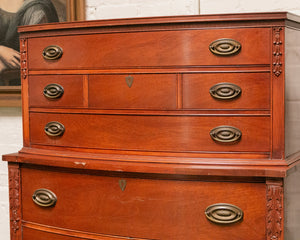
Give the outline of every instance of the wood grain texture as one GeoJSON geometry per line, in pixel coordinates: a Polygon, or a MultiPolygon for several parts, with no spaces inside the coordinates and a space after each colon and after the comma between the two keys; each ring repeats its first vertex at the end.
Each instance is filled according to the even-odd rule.
{"type": "MultiPolygon", "coordinates": [[[[19,182],[10,184],[12,204],[17,214],[12,216],[12,240],[134,239],[273,240],[292,240],[293,233],[287,231],[292,217],[284,218],[287,203],[297,209],[298,195],[290,189],[296,180],[292,172],[297,170],[300,159],[297,131],[297,108],[290,102],[298,102],[296,79],[298,75],[297,38],[300,27],[300,18],[289,13],[269,13],[160,17],[132,19],[102,20],[20,27],[22,55],[24,148],[16,154],[5,155],[3,159],[13,165],[19,182]],[[230,203],[244,210],[244,218],[236,224],[226,225],[216,225],[206,218],[204,212],[207,207],[219,203],[230,203]],[[209,88],[220,83],[238,84],[242,91],[238,98],[228,101],[212,99],[209,88]],[[214,55],[208,47],[213,42],[224,38],[236,40],[241,44],[241,48],[236,54],[225,56],[214,55]],[[58,199],[54,207],[44,209],[34,204],[31,198],[34,191],[40,188],[47,188],[56,193],[58,199]],[[62,98],[56,101],[46,100],[41,94],[43,86],[54,80],[64,86],[65,92],[62,98]],[[238,140],[231,143],[222,143],[212,139],[211,130],[221,126],[232,126],[238,140]],[[56,120],[66,127],[61,137],[48,137],[44,131],[45,124],[56,120]],[[55,61],[44,60],[42,50],[49,45],[59,45],[63,50],[63,56],[55,61]]],[[[230,131],[222,131],[221,138],[225,141],[230,135],[230,131]]],[[[221,50],[226,52],[230,46],[225,44],[221,50]]],[[[223,88],[225,96],[228,89],[223,88]]]]}
{"type": "Polygon", "coordinates": [[[250,110],[259,109],[270,109],[270,78],[269,74],[257,73],[239,73],[205,74],[183,74],[183,108],[188,109],[252,109],[250,110]],[[231,83],[240,87],[242,92],[239,97],[229,100],[224,100],[214,99],[210,94],[210,88],[219,83],[231,83]]]}
{"type": "Polygon", "coordinates": [[[183,152],[199,152],[203,151],[216,152],[248,152],[252,151],[259,152],[266,152],[270,151],[270,118],[266,117],[233,117],[229,118],[223,117],[195,117],[183,116],[179,117],[175,116],[142,116],[130,115],[126,116],[114,115],[53,114],[48,114],[30,113],[31,144],[35,144],[74,147],[79,146],[87,148],[130,150],[160,151],[183,152]],[[215,127],[226,125],[237,127],[243,133],[240,141],[228,144],[219,143],[212,140],[210,136],[210,131],[215,127]],[[65,126],[65,133],[60,137],[48,137],[44,132],[44,128],[47,123],[52,121],[57,121],[61,123],[65,126]]]}
{"type": "Polygon", "coordinates": [[[75,65],[77,69],[90,69],[108,67],[117,67],[121,68],[130,67],[141,67],[146,66],[150,67],[165,66],[183,66],[216,65],[225,65],[270,64],[270,29],[266,28],[251,28],[249,29],[220,29],[219,31],[209,30],[158,31],[111,34],[85,35],[42,38],[33,38],[28,44],[28,48],[31,53],[29,59],[30,70],[47,69],[72,69],[75,65]],[[231,38],[236,40],[241,43],[242,49],[239,54],[227,57],[223,57],[217,56],[209,51],[209,45],[214,41],[222,38],[231,38]],[[61,58],[57,60],[45,60],[42,55],[43,49],[50,45],[59,45],[63,50],[63,54],[61,58]],[[74,52],[74,46],[76,46],[76,50],[74,52]]]}
{"type": "Polygon", "coordinates": [[[63,75],[65,76],[57,75],[44,75],[40,76],[30,76],[28,81],[29,87],[28,86],[29,92],[29,107],[36,107],[55,108],[55,107],[59,108],[68,107],[79,108],[84,106],[83,93],[83,77],[79,75],[63,75]],[[43,93],[45,87],[49,84],[54,84],[52,83],[59,84],[63,88],[64,92],[60,98],[56,99],[50,99],[45,97],[43,93]]]}
{"type": "Polygon", "coordinates": [[[23,219],[27,221],[38,222],[42,224],[83,231],[113,235],[128,236],[151,239],[204,239],[207,234],[213,238],[220,239],[243,239],[264,239],[265,232],[264,228],[265,224],[265,203],[261,200],[265,198],[265,185],[257,183],[232,183],[185,181],[177,181],[120,177],[110,177],[62,172],[54,172],[31,169],[23,169],[23,192],[22,197],[24,206],[23,219]],[[204,214],[205,210],[210,204],[224,202],[236,205],[243,209],[245,216],[242,222],[226,226],[215,225],[207,220],[204,214]],[[56,207],[43,209],[35,205],[30,197],[37,188],[47,188],[56,193],[58,199],[56,207]],[[119,182],[122,178],[128,182],[124,191],[120,189],[119,182]],[[153,229],[160,229],[160,231],[153,231],[153,229]],[[209,193],[206,189],[210,189],[209,193]]]}
{"type": "Polygon", "coordinates": [[[176,89],[177,85],[176,79],[176,75],[170,74],[128,74],[124,75],[93,75],[89,76],[89,104],[90,108],[111,109],[163,109],[172,110],[176,109],[176,101],[177,93],[176,89]],[[132,81],[132,85],[129,87],[125,79],[129,77],[132,81]]]}
{"type": "Polygon", "coordinates": [[[52,239],[61,240],[76,240],[80,239],[93,240],[129,240],[127,239],[136,240],[144,240],[140,238],[134,238],[130,237],[112,236],[100,234],[91,233],[87,232],[77,231],[49,226],[46,226],[39,224],[29,222],[25,222],[23,226],[23,239],[26,240],[30,240],[34,239],[37,240],[54,240],[52,239]]]}

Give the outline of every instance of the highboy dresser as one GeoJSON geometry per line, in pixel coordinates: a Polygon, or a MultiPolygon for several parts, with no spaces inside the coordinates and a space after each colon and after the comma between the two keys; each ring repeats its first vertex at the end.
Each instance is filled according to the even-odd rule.
{"type": "Polygon", "coordinates": [[[21,63],[24,147],[17,153],[3,156],[3,160],[8,161],[10,198],[11,240],[148,239],[184,240],[298,240],[300,235],[300,173],[299,169],[300,147],[300,17],[283,12],[273,13],[239,14],[143,18],[62,23],[20,27],[21,63]]]}

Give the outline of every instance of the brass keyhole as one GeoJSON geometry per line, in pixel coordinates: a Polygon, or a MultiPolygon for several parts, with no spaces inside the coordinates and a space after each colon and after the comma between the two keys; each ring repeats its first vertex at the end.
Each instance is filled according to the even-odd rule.
{"type": "Polygon", "coordinates": [[[129,75],[129,77],[128,75],[125,79],[127,84],[130,89],[133,83],[134,78],[133,77],[129,75]]]}

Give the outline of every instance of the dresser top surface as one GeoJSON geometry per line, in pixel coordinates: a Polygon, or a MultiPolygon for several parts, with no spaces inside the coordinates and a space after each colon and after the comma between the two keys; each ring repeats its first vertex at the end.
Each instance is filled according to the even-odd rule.
{"type": "Polygon", "coordinates": [[[293,24],[300,25],[300,16],[287,12],[260,12],[256,13],[244,13],[222,14],[187,15],[185,16],[173,16],[151,17],[136,18],[116,19],[93,20],[72,22],[66,22],[43,24],[40,25],[20,26],[18,30],[21,33],[42,31],[55,30],[70,30],[88,28],[116,27],[129,26],[144,26],[157,25],[180,24],[213,24],[215,26],[233,23],[238,23],[242,24],[249,23],[254,23],[259,24],[267,22],[274,25],[278,25],[278,21],[285,25],[287,21],[293,24]]]}

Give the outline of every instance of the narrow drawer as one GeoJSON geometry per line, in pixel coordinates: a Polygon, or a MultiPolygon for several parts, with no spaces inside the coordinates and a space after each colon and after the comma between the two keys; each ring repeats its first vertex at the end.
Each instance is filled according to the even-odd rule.
{"type": "MultiPolygon", "coordinates": [[[[22,168],[22,177],[23,220],[34,223],[63,228],[95,233],[147,239],[176,239],[181,240],[202,239],[263,240],[265,236],[266,189],[264,183],[222,182],[217,182],[190,180],[180,180],[156,179],[151,177],[143,178],[142,175],[126,177],[121,175],[109,176],[61,171],[54,171],[22,168]],[[232,212],[238,214],[238,219],[231,215],[237,222],[218,224],[213,219],[209,220],[205,213],[210,212],[208,207],[220,203],[224,207],[230,205],[238,207],[232,212]],[[43,207],[38,205],[33,201],[32,197],[38,188],[54,193],[57,199],[55,205],[50,207],[43,207]]],[[[230,211],[225,211],[230,215],[230,211]]]]}
{"type": "Polygon", "coordinates": [[[271,40],[270,28],[236,28],[232,29],[191,30],[171,31],[136,32],[126,33],[115,33],[63,36],[54,36],[39,38],[40,37],[28,39],[28,53],[29,69],[71,69],[76,67],[76,69],[87,69],[118,67],[124,68],[129,67],[144,67],[189,66],[210,65],[265,64],[270,64],[271,40]],[[42,52],[49,46],[56,46],[49,48],[49,55],[55,59],[45,59],[42,52]],[[211,51],[213,49],[224,50],[223,54],[218,54],[211,51]],[[239,43],[239,47],[234,46],[235,42],[239,43]],[[239,50],[231,54],[231,50],[239,50]],[[53,51],[60,51],[56,53],[53,51]]]}
{"type": "Polygon", "coordinates": [[[29,106],[32,107],[82,107],[84,102],[83,95],[83,77],[80,75],[43,75],[41,76],[30,76],[28,81],[29,87],[29,106]]]}
{"type": "Polygon", "coordinates": [[[199,152],[203,151],[224,152],[247,152],[251,151],[260,152],[270,152],[270,117],[257,117],[217,116],[208,117],[206,116],[148,116],[126,115],[99,115],[39,113],[30,113],[30,128],[31,144],[49,145],[71,147],[96,148],[103,149],[153,151],[188,152],[199,152]],[[60,123],[64,128],[59,136],[49,136],[44,132],[45,126],[49,123],[53,126],[48,126],[50,134],[59,128],[60,123]]]}
{"type": "Polygon", "coordinates": [[[93,75],[89,76],[89,105],[91,108],[110,109],[176,109],[177,100],[177,78],[175,74],[133,74],[129,75],[93,75]]]}
{"type": "Polygon", "coordinates": [[[270,75],[267,73],[227,73],[217,74],[212,73],[208,74],[183,74],[183,108],[188,109],[259,109],[270,110],[270,75]]]}

